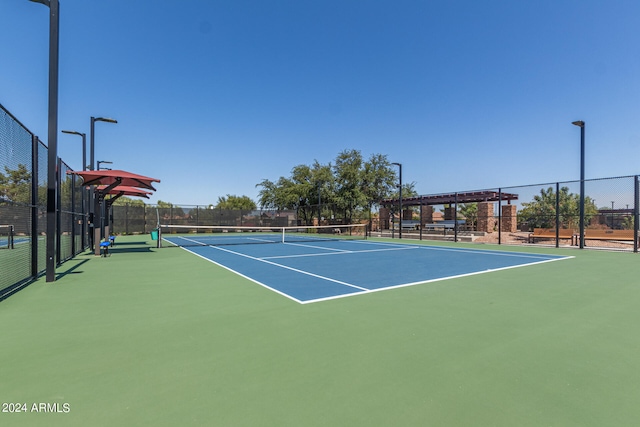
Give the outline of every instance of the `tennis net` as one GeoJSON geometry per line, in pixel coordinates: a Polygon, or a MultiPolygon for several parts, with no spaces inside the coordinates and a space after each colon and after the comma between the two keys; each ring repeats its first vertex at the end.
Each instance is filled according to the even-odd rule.
{"type": "Polygon", "coordinates": [[[361,240],[367,238],[367,224],[351,224],[349,225],[312,226],[259,227],[239,226],[196,226],[174,225],[159,225],[158,230],[158,247],[181,246],[207,246],[230,245],[276,243],[289,243],[339,240],[361,240]]]}
{"type": "Polygon", "coordinates": [[[14,225],[4,225],[0,224],[0,248],[4,248],[13,249],[14,247],[14,225]]]}

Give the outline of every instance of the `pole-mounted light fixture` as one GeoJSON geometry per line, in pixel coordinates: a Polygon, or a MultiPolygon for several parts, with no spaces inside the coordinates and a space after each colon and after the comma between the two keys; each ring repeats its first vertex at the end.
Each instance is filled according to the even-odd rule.
{"type": "Polygon", "coordinates": [[[82,169],[83,171],[87,169],[86,156],[86,135],[87,134],[76,131],[67,130],[63,130],[60,132],[67,134],[77,135],[82,137],[83,150],[82,153],[82,169]]]}
{"type": "Polygon", "coordinates": [[[579,220],[580,234],[580,249],[584,248],[584,239],[585,217],[585,145],[585,121],[573,121],[572,124],[576,126],[580,127],[581,132],[580,155],[580,216],[579,220]]]}
{"type": "Polygon", "coordinates": [[[94,158],[95,160],[95,122],[104,122],[116,124],[117,120],[111,118],[99,117],[93,117],[93,115],[90,119],[90,170],[94,170],[95,163],[94,158]]]}
{"type": "MultiPolygon", "coordinates": [[[[90,200],[93,200],[89,207],[89,216],[92,222],[93,229],[93,233],[89,233],[92,235],[90,244],[96,253],[99,254],[98,244],[100,240],[100,226],[96,227],[95,223],[98,218],[98,212],[99,206],[98,199],[96,198],[94,189],[92,185],[90,192],[90,200]]],[[[117,120],[111,118],[99,117],[90,116],[90,157],[89,170],[95,170],[95,122],[117,123],[117,120]]]]}
{"type": "MultiPolygon", "coordinates": [[[[111,161],[97,161],[97,170],[101,170],[101,164],[113,164],[113,162],[111,161]]],[[[102,170],[108,170],[110,169],[105,168],[102,168],[102,170]]]]}

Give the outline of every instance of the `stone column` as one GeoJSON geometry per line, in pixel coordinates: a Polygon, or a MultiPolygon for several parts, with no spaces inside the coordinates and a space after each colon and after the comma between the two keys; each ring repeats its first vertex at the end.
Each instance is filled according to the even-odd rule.
{"type": "Polygon", "coordinates": [[[384,207],[380,207],[379,210],[380,229],[382,230],[386,230],[390,228],[390,212],[389,208],[384,207]]]}
{"type": "Polygon", "coordinates": [[[423,205],[422,210],[422,214],[421,223],[424,224],[428,224],[433,223],[433,208],[434,207],[430,206],[423,205]]]}
{"type": "Polygon", "coordinates": [[[456,219],[455,214],[455,207],[453,206],[449,207],[445,207],[444,210],[444,220],[450,220],[452,221],[456,219]]]}
{"type": "Polygon", "coordinates": [[[517,230],[517,207],[514,205],[503,205],[502,208],[501,231],[515,233],[517,230]]]}
{"type": "Polygon", "coordinates": [[[496,220],[494,216],[494,206],[493,202],[481,202],[477,204],[478,208],[478,212],[477,227],[478,231],[481,231],[491,233],[494,231],[496,220]]]}

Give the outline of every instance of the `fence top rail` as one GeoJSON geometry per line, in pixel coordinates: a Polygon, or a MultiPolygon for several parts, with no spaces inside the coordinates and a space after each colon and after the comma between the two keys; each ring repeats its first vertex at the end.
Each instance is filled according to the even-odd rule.
{"type": "Polygon", "coordinates": [[[18,119],[7,109],[0,103],[0,109],[6,113],[12,120],[20,126],[28,133],[33,136],[36,135],[32,132],[18,119]]]}

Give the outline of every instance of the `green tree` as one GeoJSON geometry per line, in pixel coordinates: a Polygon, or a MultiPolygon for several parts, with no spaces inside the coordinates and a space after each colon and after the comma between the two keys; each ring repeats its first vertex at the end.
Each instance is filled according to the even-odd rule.
{"type": "MultiPolygon", "coordinates": [[[[403,199],[419,196],[415,188],[416,182],[411,182],[409,183],[403,183],[402,188],[402,195],[403,199]]],[[[399,199],[399,192],[396,187],[387,197],[399,199]]]]}
{"type": "Polygon", "coordinates": [[[219,197],[217,203],[216,208],[220,209],[239,210],[251,211],[256,209],[256,204],[250,197],[246,196],[239,196],[227,194],[226,196],[219,197]]]}
{"type": "Polygon", "coordinates": [[[477,224],[478,212],[477,203],[463,203],[459,205],[459,211],[460,215],[464,217],[466,225],[473,227],[475,229],[477,224]]]}
{"type": "Polygon", "coordinates": [[[313,178],[313,173],[311,167],[302,164],[296,166],[292,169],[291,176],[288,183],[287,190],[290,209],[297,209],[306,223],[310,223],[313,213],[310,206],[316,198],[316,187],[313,178]]]}
{"type": "Polygon", "coordinates": [[[337,157],[333,167],[336,185],[335,197],[335,201],[339,209],[345,212],[347,220],[351,221],[352,216],[355,209],[360,206],[366,206],[366,197],[363,191],[363,172],[362,174],[363,160],[360,151],[352,149],[342,151],[337,157]]]}
{"type": "MultiPolygon", "coordinates": [[[[293,168],[289,178],[281,177],[276,183],[266,178],[255,187],[261,187],[259,193],[259,203],[261,207],[281,209],[298,209],[301,218],[308,224],[316,213],[320,217],[329,214],[326,210],[322,211],[316,207],[320,202],[325,208],[329,205],[335,206],[341,215],[349,221],[357,214],[368,212],[370,219],[372,207],[381,200],[390,196],[393,191],[397,177],[385,155],[374,154],[365,162],[359,150],[343,150],[336,158],[333,164],[320,164],[316,159],[312,166],[300,165],[293,168]]],[[[409,195],[415,193],[414,182],[403,186],[409,195]]]]}
{"type": "Polygon", "coordinates": [[[371,214],[373,207],[377,205],[380,200],[390,197],[397,181],[396,174],[392,169],[386,155],[378,154],[373,154],[364,164],[362,175],[362,192],[365,198],[366,207],[368,212],[369,224],[371,228],[371,214]]]}
{"type": "Polygon", "coordinates": [[[633,215],[626,215],[623,219],[622,223],[621,225],[623,229],[629,230],[633,230],[634,228],[634,219],[633,215]]]}
{"type": "MultiPolygon", "coordinates": [[[[555,228],[556,214],[556,194],[553,187],[541,190],[539,195],[534,196],[532,202],[522,204],[523,208],[519,212],[519,222],[525,222],[532,228],[555,228]]],[[[579,222],[579,205],[580,199],[579,194],[569,193],[569,187],[561,187],[559,193],[559,216],[561,227],[573,229],[578,228],[579,222]]],[[[585,199],[585,223],[589,223],[590,219],[597,215],[598,210],[591,198],[587,196],[585,199]]]]}
{"type": "Polygon", "coordinates": [[[16,169],[11,169],[6,166],[4,167],[5,173],[0,172],[0,198],[16,203],[31,204],[31,174],[26,165],[20,163],[16,169]]]}
{"type": "Polygon", "coordinates": [[[170,221],[187,219],[188,218],[181,206],[175,206],[171,203],[158,200],[157,205],[158,212],[161,219],[170,221]]]}
{"type": "Polygon", "coordinates": [[[258,194],[259,199],[258,204],[264,208],[279,208],[278,203],[277,193],[278,189],[277,184],[272,181],[267,179],[263,179],[259,184],[256,184],[256,187],[262,187],[258,194]]]}
{"type": "Polygon", "coordinates": [[[312,174],[311,181],[312,186],[309,203],[311,206],[318,205],[317,209],[315,210],[318,216],[318,222],[323,217],[331,216],[328,210],[329,205],[335,204],[334,193],[335,195],[335,179],[332,172],[332,164],[320,164],[316,159],[311,169],[312,174]]]}
{"type": "Polygon", "coordinates": [[[120,197],[114,201],[113,206],[124,206],[126,205],[140,207],[144,207],[145,205],[144,201],[140,199],[136,198],[136,199],[126,196],[122,196],[120,197]]]}
{"type": "Polygon", "coordinates": [[[305,222],[309,223],[313,214],[312,206],[317,205],[319,199],[323,204],[332,201],[333,178],[330,165],[323,165],[315,161],[312,167],[305,165],[297,165],[292,170],[290,178],[281,177],[275,182],[265,179],[255,187],[262,187],[259,193],[259,204],[264,208],[273,208],[281,210],[298,208],[305,222]]]}

